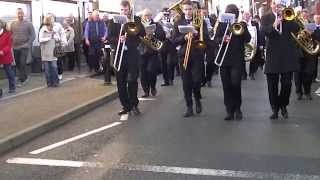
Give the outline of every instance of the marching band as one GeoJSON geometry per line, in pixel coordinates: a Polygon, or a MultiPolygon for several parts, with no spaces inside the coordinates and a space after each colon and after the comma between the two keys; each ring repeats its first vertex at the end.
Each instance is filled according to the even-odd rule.
{"type": "Polygon", "coordinates": [[[121,10],[120,15],[114,15],[113,19],[108,23],[108,39],[115,54],[113,65],[115,69],[120,102],[123,108],[118,115],[128,114],[132,112],[137,115],[141,113],[138,107],[138,81],[139,73],[142,88],[144,93],[141,97],[157,96],[156,84],[158,75],[161,71],[164,80],[161,86],[172,86],[176,67],[178,64],[182,82],[182,88],[186,105],[186,111],[182,116],[187,117],[194,116],[194,103],[196,113],[200,114],[203,109],[201,101],[201,87],[207,85],[211,88],[211,79],[214,72],[219,72],[221,79],[227,116],[223,120],[241,120],[243,116],[241,108],[242,97],[241,92],[241,81],[247,79],[246,68],[246,61],[249,61],[249,75],[251,80],[255,79],[254,75],[258,68],[265,64],[264,70],[267,80],[269,99],[272,111],[270,119],[278,119],[279,110],[285,120],[289,117],[287,109],[291,93],[292,80],[295,79],[296,91],[299,100],[305,95],[308,100],[312,99],[310,91],[317,65],[317,59],[319,55],[320,25],[320,17],[316,15],[314,29],[306,28],[310,23],[303,19],[303,12],[297,13],[283,1],[274,0],[258,15],[252,16],[250,12],[241,12],[235,4],[229,4],[224,12],[215,17],[209,16],[207,10],[200,6],[199,0],[180,0],[169,8],[163,8],[160,13],[152,19],[153,13],[147,8],[143,10],[140,17],[136,16],[131,1],[123,0],[121,4],[121,10]]]}

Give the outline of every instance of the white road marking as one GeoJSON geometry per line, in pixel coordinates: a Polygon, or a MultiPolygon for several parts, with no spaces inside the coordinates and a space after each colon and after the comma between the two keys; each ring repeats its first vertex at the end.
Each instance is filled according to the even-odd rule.
{"type": "Polygon", "coordinates": [[[315,92],[316,94],[320,94],[320,86],[315,92]]]}
{"type": "Polygon", "coordinates": [[[155,98],[138,98],[140,102],[141,101],[155,101],[157,99],[155,98]]]}
{"type": "Polygon", "coordinates": [[[48,151],[53,149],[64,145],[69,143],[80,139],[88,136],[105,130],[119,125],[123,123],[120,122],[115,122],[113,123],[102,127],[79,135],[62,141],[56,143],[39,149],[35,150],[31,152],[28,153],[33,154],[39,154],[43,152],[48,151]]]}
{"type": "Polygon", "coordinates": [[[120,121],[127,121],[129,116],[128,114],[125,114],[120,116],[120,121]]]}
{"type": "Polygon", "coordinates": [[[264,179],[281,180],[287,179],[302,180],[320,180],[320,176],[316,175],[288,174],[290,173],[275,173],[261,172],[239,171],[228,170],[218,169],[210,169],[190,168],[180,167],[158,166],[140,165],[128,164],[120,164],[116,169],[132,171],[139,171],[148,172],[163,173],[180,174],[187,175],[210,176],[221,177],[244,178],[264,179]]]}
{"type": "Polygon", "coordinates": [[[98,162],[87,162],[77,161],[59,160],[45,159],[27,158],[10,158],[12,159],[8,159],[6,162],[10,164],[21,164],[30,165],[49,166],[68,167],[82,167],[99,168],[103,167],[103,164],[98,162]]]}

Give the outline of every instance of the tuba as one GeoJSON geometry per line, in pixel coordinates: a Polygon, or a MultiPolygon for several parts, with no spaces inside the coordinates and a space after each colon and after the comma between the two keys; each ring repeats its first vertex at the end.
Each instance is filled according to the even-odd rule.
{"type": "MultiPolygon", "coordinates": [[[[155,37],[154,33],[150,34],[148,34],[143,37],[139,37],[143,44],[144,44],[150,48],[156,51],[160,51],[163,46],[164,43],[155,37]]],[[[156,24],[149,25],[149,22],[148,22],[143,19],[142,18],[142,23],[146,29],[148,28],[152,30],[153,31],[157,30],[156,29],[156,24]]]]}
{"type": "Polygon", "coordinates": [[[320,48],[320,44],[317,40],[313,39],[310,32],[304,28],[303,20],[301,19],[300,14],[295,15],[294,10],[291,8],[286,8],[282,11],[283,19],[284,19],[288,21],[295,21],[300,27],[300,29],[298,33],[295,33],[297,34],[291,32],[292,37],[293,37],[299,46],[306,52],[311,55],[315,55],[319,53],[320,48]]]}

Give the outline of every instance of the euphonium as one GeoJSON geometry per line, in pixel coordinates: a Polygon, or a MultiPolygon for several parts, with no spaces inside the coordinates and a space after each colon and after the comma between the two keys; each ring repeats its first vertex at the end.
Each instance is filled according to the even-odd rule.
{"type": "Polygon", "coordinates": [[[300,17],[300,14],[295,15],[294,10],[291,8],[285,8],[282,13],[283,15],[283,19],[290,21],[294,20],[300,27],[300,28],[299,32],[295,34],[293,33],[291,33],[292,36],[300,47],[306,52],[311,55],[315,55],[315,54],[319,53],[320,47],[320,45],[318,41],[313,39],[310,32],[304,28],[304,24],[300,17]]]}
{"type": "Polygon", "coordinates": [[[170,7],[169,7],[168,11],[174,10],[175,11],[180,15],[184,14],[183,13],[182,9],[181,8],[181,4],[183,1],[184,0],[179,0],[178,2],[174,4],[170,7]]]}

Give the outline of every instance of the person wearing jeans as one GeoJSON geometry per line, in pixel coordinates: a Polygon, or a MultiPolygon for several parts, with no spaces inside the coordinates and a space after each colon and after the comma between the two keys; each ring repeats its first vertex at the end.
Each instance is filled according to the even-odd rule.
{"type": "Polygon", "coordinates": [[[52,16],[48,15],[43,20],[44,25],[40,30],[39,35],[39,39],[41,51],[41,57],[44,65],[45,75],[48,87],[58,87],[59,85],[58,70],[57,60],[59,60],[54,55],[55,42],[58,38],[54,35],[56,34],[54,27],[54,22],[52,16]]]}
{"type": "MultiPolygon", "coordinates": [[[[4,22],[0,20],[0,65],[3,65],[5,72],[9,82],[9,93],[14,93],[16,88],[15,85],[15,74],[13,70],[11,65],[13,61],[12,46],[12,34],[6,30],[6,26],[4,22]]],[[[2,95],[2,89],[0,89],[0,98],[2,95]]]]}
{"type": "Polygon", "coordinates": [[[14,56],[15,58],[16,64],[19,74],[19,80],[21,84],[18,86],[22,85],[26,83],[28,78],[26,66],[27,65],[27,61],[30,50],[30,49],[35,38],[35,32],[32,23],[24,19],[24,13],[22,9],[18,8],[16,12],[17,20],[13,21],[10,26],[11,27],[13,43],[14,56]]]}

